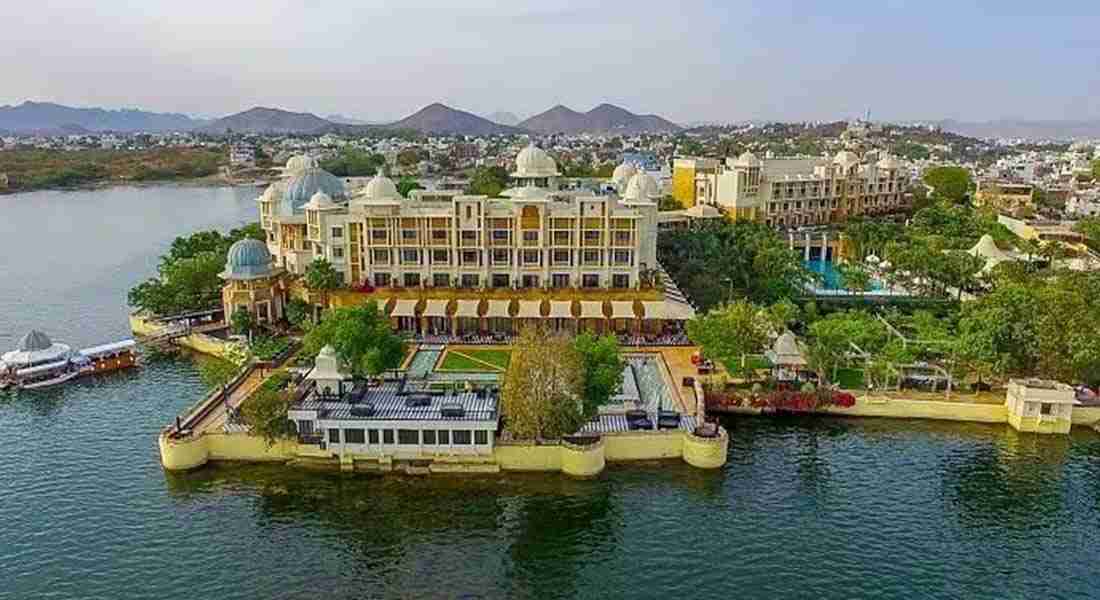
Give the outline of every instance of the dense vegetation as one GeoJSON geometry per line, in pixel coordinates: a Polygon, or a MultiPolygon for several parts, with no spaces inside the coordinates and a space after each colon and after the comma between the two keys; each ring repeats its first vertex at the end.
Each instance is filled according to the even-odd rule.
{"type": "Polygon", "coordinates": [[[124,150],[12,150],[0,151],[0,172],[9,175],[9,189],[16,191],[70,187],[109,181],[129,181],[140,182],[196,178],[215,175],[225,159],[222,149],[192,148],[162,148],[136,151],[124,150]]]}
{"type": "Polygon", "coordinates": [[[320,323],[309,328],[303,342],[302,355],[307,356],[316,356],[324,346],[332,346],[344,369],[356,376],[362,377],[379,374],[386,370],[398,368],[404,356],[404,341],[393,332],[388,321],[374,300],[358,306],[337,308],[326,312],[320,323]]]}
{"type": "Polygon", "coordinates": [[[220,304],[222,281],[219,275],[224,269],[228,249],[234,242],[246,238],[265,240],[265,235],[257,222],[231,231],[227,235],[217,231],[201,231],[188,236],[176,237],[166,254],[161,257],[158,267],[158,276],[142,282],[129,291],[128,302],[130,306],[158,315],[170,315],[214,308],[220,304]]]}
{"type": "Polygon", "coordinates": [[[731,223],[715,220],[711,222],[700,222],[686,229],[661,232],[658,241],[658,259],[685,293],[703,310],[740,298],[766,303],[801,295],[805,285],[813,281],[813,275],[803,267],[801,255],[790,249],[774,230],[762,224],[745,222],[731,223]]]}
{"type": "Polygon", "coordinates": [[[374,176],[385,163],[385,158],[381,155],[351,148],[347,148],[335,156],[321,161],[320,166],[331,174],[342,177],[353,177],[374,176]]]}

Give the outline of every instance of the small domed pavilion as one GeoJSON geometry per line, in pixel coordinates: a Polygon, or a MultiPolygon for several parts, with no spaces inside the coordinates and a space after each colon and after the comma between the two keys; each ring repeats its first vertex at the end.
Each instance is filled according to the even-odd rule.
{"type": "Polygon", "coordinates": [[[283,270],[275,268],[270,252],[263,242],[253,239],[244,239],[233,244],[228,251],[225,269],[220,275],[225,282],[222,292],[226,323],[230,321],[234,312],[246,309],[258,322],[272,322],[282,319],[284,315],[284,285],[282,280],[283,270]]]}

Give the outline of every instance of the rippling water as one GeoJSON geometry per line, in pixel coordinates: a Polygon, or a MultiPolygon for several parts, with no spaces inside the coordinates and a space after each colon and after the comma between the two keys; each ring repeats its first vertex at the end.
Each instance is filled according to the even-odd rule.
{"type": "MultiPolygon", "coordinates": [[[[226,466],[168,475],[158,465],[155,432],[202,391],[195,370],[187,359],[163,359],[134,371],[80,381],[62,389],[0,398],[0,598],[268,598],[465,597],[981,598],[1098,597],[1100,550],[1100,437],[1086,430],[1061,439],[1014,434],[1005,427],[854,419],[743,419],[728,422],[732,437],[729,464],[719,472],[702,472],[677,462],[613,466],[598,480],[582,481],[547,475],[406,478],[348,475],[264,466],[226,466]]],[[[151,271],[168,238],[199,226],[235,224],[253,214],[252,191],[168,187],[0,197],[0,334],[38,326],[79,346],[125,336],[124,289],[151,271]]]]}

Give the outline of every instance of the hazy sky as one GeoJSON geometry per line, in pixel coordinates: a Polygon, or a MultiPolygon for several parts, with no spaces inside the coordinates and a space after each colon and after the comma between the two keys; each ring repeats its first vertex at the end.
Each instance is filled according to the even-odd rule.
{"type": "Polygon", "coordinates": [[[7,0],[0,3],[0,104],[39,100],[82,106],[131,107],[219,116],[258,105],[379,120],[398,118],[434,101],[479,113],[507,110],[525,117],[559,103],[584,111],[603,101],[681,121],[751,119],[831,119],[861,115],[869,106],[873,117],[888,119],[1100,118],[1100,0],[991,1],[943,0],[592,1],[426,1],[284,0],[84,0],[7,0]]]}

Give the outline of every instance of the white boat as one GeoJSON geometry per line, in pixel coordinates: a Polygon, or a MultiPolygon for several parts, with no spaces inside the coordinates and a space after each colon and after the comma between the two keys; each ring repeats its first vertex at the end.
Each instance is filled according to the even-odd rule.
{"type": "Polygon", "coordinates": [[[33,389],[45,388],[67,382],[82,375],[97,373],[133,366],[135,362],[135,343],[130,340],[95,347],[75,352],[66,344],[55,343],[42,332],[32,330],[20,340],[17,349],[0,356],[0,388],[33,389]]]}

